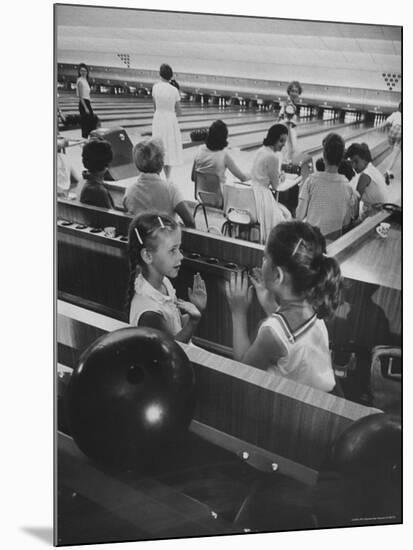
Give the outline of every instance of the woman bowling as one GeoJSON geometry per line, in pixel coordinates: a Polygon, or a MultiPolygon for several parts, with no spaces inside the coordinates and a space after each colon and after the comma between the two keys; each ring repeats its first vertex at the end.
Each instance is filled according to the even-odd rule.
{"type": "Polygon", "coordinates": [[[155,109],[152,126],[152,137],[161,139],[165,150],[164,172],[168,180],[171,174],[172,166],[183,164],[183,153],[182,142],[176,114],[180,114],[180,95],[178,90],[174,83],[171,83],[173,75],[172,68],[166,64],[162,64],[160,68],[160,81],[154,84],[152,91],[152,96],[155,109]]]}
{"type": "Polygon", "coordinates": [[[285,124],[288,129],[288,138],[284,152],[284,158],[286,162],[292,162],[294,157],[298,153],[297,140],[297,132],[296,128],[299,122],[298,111],[298,102],[299,98],[302,93],[302,89],[301,84],[297,81],[291,81],[287,88],[287,100],[281,104],[281,108],[279,114],[279,121],[285,124]]]}

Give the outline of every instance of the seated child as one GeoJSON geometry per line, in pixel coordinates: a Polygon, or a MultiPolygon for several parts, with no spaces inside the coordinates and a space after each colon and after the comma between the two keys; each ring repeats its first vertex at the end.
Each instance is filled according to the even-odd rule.
{"type": "Polygon", "coordinates": [[[260,303],[268,317],[260,326],[255,341],[250,341],[247,328],[247,313],[252,297],[252,288],[248,284],[248,277],[244,274],[233,274],[226,286],[227,299],[232,313],[234,358],[252,366],[278,374],[305,385],[328,392],[335,388],[335,380],[330,353],[327,329],[323,320],[338,306],[342,282],[340,269],[336,260],[325,255],[325,240],[318,228],[303,222],[294,220],[278,224],[270,233],[265,248],[262,269],[256,269],[250,278],[260,303]]]}
{"type": "Polygon", "coordinates": [[[167,215],[155,213],[141,213],[132,220],[129,227],[128,244],[128,250],[130,273],[127,303],[129,310],[129,321],[131,325],[151,327],[164,331],[179,341],[188,342],[197,326],[206,307],[207,297],[205,284],[199,273],[194,276],[193,288],[188,290],[189,302],[177,299],[174,289],[169,279],[177,277],[183,256],[180,249],[181,245],[181,231],[179,226],[173,218],[167,215]]]}
{"type": "Polygon", "coordinates": [[[139,174],[136,181],[127,187],[123,200],[124,209],[133,216],[148,211],[161,211],[173,217],[178,213],[185,226],[195,228],[195,223],[188,205],[178,187],[172,181],[165,181],[160,175],[164,167],[165,151],[161,139],[145,139],[134,146],[132,155],[139,174]]]}
{"type": "Polygon", "coordinates": [[[341,136],[331,132],[323,140],[323,159],[325,167],[324,171],[318,171],[308,177],[301,187],[296,217],[318,227],[327,239],[334,240],[342,234],[344,227],[348,226],[352,219],[357,216],[357,198],[346,177],[339,173],[338,169],[343,159],[345,149],[345,145],[341,136]]]}
{"type": "Polygon", "coordinates": [[[82,174],[84,182],[80,195],[80,202],[94,206],[106,208],[115,208],[112,197],[104,184],[104,175],[113,158],[112,149],[110,143],[105,140],[92,139],[83,146],[82,155],[82,160],[83,164],[86,169],[82,174]]]}

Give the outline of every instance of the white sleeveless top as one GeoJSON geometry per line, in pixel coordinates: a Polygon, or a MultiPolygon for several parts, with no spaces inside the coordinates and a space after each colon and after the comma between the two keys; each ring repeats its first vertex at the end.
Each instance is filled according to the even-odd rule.
{"type": "Polygon", "coordinates": [[[327,329],[323,320],[317,318],[315,314],[295,331],[291,330],[285,317],[279,313],[275,313],[263,322],[259,330],[263,330],[264,327],[269,327],[273,333],[278,343],[281,342],[283,349],[277,363],[267,370],[283,376],[294,381],[329,393],[335,386],[335,381],[328,341],[327,329]]]}
{"type": "Polygon", "coordinates": [[[143,313],[147,311],[151,311],[161,315],[166,323],[169,332],[171,336],[175,336],[182,328],[181,318],[179,310],[176,303],[176,292],[168,278],[164,276],[163,283],[167,291],[168,295],[164,295],[156,289],[144,278],[140,273],[135,280],[135,293],[131,303],[129,321],[131,325],[137,326],[140,318],[143,313]]]}
{"type": "Polygon", "coordinates": [[[79,98],[79,99],[83,99],[90,100],[90,86],[86,78],[80,77],[77,79],[76,88],[76,93],[79,98]]]}
{"type": "Polygon", "coordinates": [[[363,210],[364,212],[368,211],[373,204],[378,203],[383,203],[388,202],[388,195],[387,188],[384,177],[378,169],[370,162],[367,166],[362,173],[366,174],[371,178],[371,182],[366,188],[361,198],[364,204],[363,210]]]}

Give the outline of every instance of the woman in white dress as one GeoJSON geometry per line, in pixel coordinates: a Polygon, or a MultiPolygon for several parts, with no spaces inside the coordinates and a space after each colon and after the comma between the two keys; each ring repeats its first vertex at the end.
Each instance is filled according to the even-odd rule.
{"type": "Polygon", "coordinates": [[[152,95],[155,109],[152,126],[152,137],[161,139],[163,143],[165,152],[164,169],[167,180],[170,176],[172,167],[183,163],[182,145],[181,136],[176,115],[180,113],[180,95],[175,82],[171,83],[173,72],[170,66],[166,64],[162,64],[160,68],[160,81],[154,84],[152,91],[152,95]]]}
{"type": "Polygon", "coordinates": [[[288,137],[288,128],[283,124],[275,124],[269,129],[263,142],[263,146],[258,150],[254,160],[251,172],[251,183],[253,190],[256,204],[257,216],[260,227],[260,232],[261,242],[265,242],[272,228],[282,221],[285,221],[291,218],[291,214],[286,207],[275,200],[271,191],[270,186],[275,191],[283,177],[280,170],[281,166],[280,153],[287,141],[288,137]]]}

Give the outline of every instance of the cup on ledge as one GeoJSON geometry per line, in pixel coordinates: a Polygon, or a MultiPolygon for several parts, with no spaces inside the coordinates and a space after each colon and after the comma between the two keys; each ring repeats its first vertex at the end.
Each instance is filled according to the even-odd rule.
{"type": "Polygon", "coordinates": [[[104,232],[105,236],[112,238],[115,238],[116,234],[116,228],[111,226],[109,226],[104,228],[104,232]]]}
{"type": "Polygon", "coordinates": [[[383,222],[378,226],[376,227],[376,231],[380,237],[384,239],[388,237],[390,226],[390,224],[385,222],[383,222]]]}

